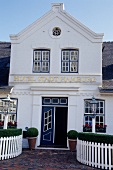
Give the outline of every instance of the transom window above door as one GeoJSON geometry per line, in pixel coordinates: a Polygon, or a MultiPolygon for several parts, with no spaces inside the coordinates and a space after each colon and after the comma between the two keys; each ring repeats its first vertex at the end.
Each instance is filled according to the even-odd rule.
{"type": "Polygon", "coordinates": [[[66,49],[62,50],[61,65],[61,72],[64,73],[78,73],[78,54],[79,54],[78,50],[74,49],[76,50],[72,49],[68,49],[67,51],[67,49],[65,50],[66,49]]]}
{"type": "Polygon", "coordinates": [[[68,106],[68,98],[64,97],[43,97],[42,100],[42,105],[63,105],[68,106]]]}
{"type": "Polygon", "coordinates": [[[33,72],[40,73],[48,73],[50,70],[50,50],[45,50],[41,49],[43,50],[34,50],[33,59],[33,72]]]}

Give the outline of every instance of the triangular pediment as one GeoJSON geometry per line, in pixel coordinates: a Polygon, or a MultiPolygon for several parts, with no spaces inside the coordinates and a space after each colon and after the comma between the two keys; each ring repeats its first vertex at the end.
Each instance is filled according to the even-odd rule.
{"type": "MultiPolygon", "coordinates": [[[[10,35],[11,40],[16,43],[24,40],[28,37],[32,35],[35,32],[40,29],[47,24],[51,22],[57,18],[61,21],[69,26],[78,33],[80,34],[89,40],[89,41],[94,42],[102,42],[103,34],[98,34],[94,32],[88,28],[76,19],[74,18],[64,10],[64,6],[63,3],[57,3],[53,4],[52,3],[52,7],[50,11],[48,12],[43,16],[34,22],[22,31],[19,33],[15,35],[10,35]]],[[[57,22],[56,25],[57,27],[57,22]]]]}

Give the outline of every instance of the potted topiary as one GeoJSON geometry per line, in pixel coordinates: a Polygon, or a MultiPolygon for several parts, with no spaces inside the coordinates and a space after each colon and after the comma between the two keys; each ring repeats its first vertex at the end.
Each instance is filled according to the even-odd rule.
{"type": "Polygon", "coordinates": [[[75,151],[76,147],[77,141],[78,132],[75,130],[70,130],[67,134],[68,140],[70,151],[75,151]]]}
{"type": "Polygon", "coordinates": [[[27,135],[29,145],[29,149],[35,149],[36,141],[38,134],[38,129],[33,127],[29,128],[28,128],[26,135],[27,135]]]}

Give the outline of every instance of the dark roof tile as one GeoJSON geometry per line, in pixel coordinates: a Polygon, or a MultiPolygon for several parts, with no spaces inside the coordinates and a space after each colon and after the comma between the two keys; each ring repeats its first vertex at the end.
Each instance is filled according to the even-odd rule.
{"type": "Polygon", "coordinates": [[[113,88],[113,42],[103,42],[102,55],[102,80],[103,78],[102,88],[106,89],[110,89],[113,88]]]}
{"type": "Polygon", "coordinates": [[[0,42],[0,86],[7,86],[8,85],[9,73],[10,59],[11,47],[11,43],[9,42],[0,42]]]}

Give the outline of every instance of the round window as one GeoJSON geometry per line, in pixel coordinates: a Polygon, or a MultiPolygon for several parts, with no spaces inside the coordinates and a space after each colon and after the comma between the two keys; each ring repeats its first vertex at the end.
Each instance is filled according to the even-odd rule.
{"type": "Polygon", "coordinates": [[[53,36],[57,36],[61,35],[61,29],[59,27],[55,27],[55,29],[54,27],[52,31],[53,35],[53,36]]]}

